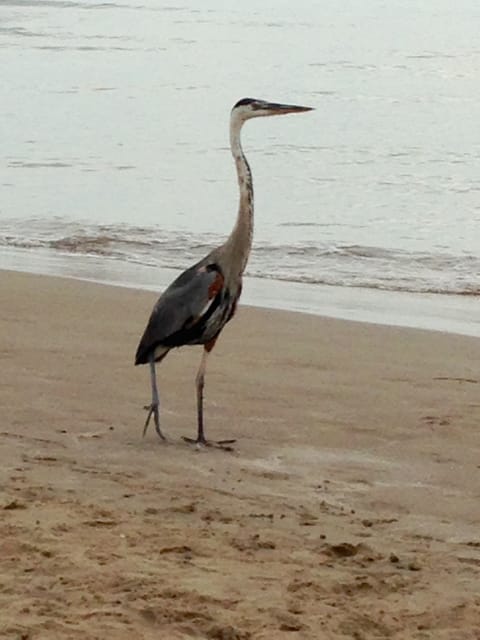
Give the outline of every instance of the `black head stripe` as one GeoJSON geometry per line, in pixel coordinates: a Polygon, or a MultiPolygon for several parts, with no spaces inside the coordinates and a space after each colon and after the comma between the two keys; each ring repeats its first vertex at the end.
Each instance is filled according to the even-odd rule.
{"type": "Polygon", "coordinates": [[[240,100],[234,105],[234,108],[241,106],[246,106],[251,104],[257,100],[249,98],[245,98],[240,100]]]}

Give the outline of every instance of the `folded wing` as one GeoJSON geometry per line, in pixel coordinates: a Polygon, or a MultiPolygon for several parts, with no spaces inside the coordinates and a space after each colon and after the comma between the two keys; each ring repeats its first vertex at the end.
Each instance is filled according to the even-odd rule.
{"type": "Polygon", "coordinates": [[[160,360],[170,348],[187,344],[203,344],[214,338],[224,324],[222,308],[228,300],[228,293],[224,288],[224,278],[218,265],[199,263],[181,274],[161,295],[153,309],[144,333],[137,348],[135,364],[145,364],[154,352],[156,360],[160,360]]]}

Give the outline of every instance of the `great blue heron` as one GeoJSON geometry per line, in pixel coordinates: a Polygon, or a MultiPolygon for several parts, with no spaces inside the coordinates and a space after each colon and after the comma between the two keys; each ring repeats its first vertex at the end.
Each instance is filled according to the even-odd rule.
{"type": "Polygon", "coordinates": [[[155,363],[163,360],[171,348],[187,345],[203,345],[204,349],[196,380],[198,430],[196,439],[183,438],[189,442],[205,445],[227,446],[236,440],[225,440],[215,443],[206,441],[203,420],[203,392],[207,358],[224,326],[234,315],[242,287],[242,276],[251,250],[253,231],[253,187],[251,170],[241,147],[240,133],[244,122],[252,118],[310,111],[309,107],[272,103],[256,99],[245,98],[236,103],[231,111],[230,128],[230,146],[236,167],[240,196],[236,223],[230,235],[222,245],[214,249],[204,258],[181,274],[162,294],[155,305],[137,349],[135,360],[136,365],[150,363],[152,402],[146,408],[148,412],[143,432],[144,436],[153,414],[156,432],[161,439],[166,440],[160,428],[159,411],[159,398],[156,380],[155,363]]]}

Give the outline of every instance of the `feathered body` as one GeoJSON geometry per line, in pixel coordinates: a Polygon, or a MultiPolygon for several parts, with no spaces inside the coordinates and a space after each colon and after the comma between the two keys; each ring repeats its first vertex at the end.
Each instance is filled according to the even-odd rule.
{"type": "Polygon", "coordinates": [[[135,364],[147,364],[153,352],[155,361],[161,361],[171,348],[187,345],[207,344],[216,338],[224,326],[232,317],[240,294],[241,286],[232,291],[225,285],[225,278],[218,263],[212,253],[179,276],[168,288],[157,301],[137,350],[135,364]]]}
{"type": "Polygon", "coordinates": [[[242,288],[242,277],[252,247],[254,214],[253,182],[250,167],[241,147],[240,132],[243,121],[240,117],[232,117],[230,127],[230,144],[236,167],[240,196],[237,220],[232,232],[224,244],[214,249],[204,258],[181,274],[163,293],[155,305],[137,350],[135,364],[147,364],[153,351],[156,362],[164,358],[171,348],[186,345],[208,344],[217,337],[227,322],[233,317],[242,288]]]}
{"type": "Polygon", "coordinates": [[[310,108],[270,103],[260,100],[242,99],[232,109],[230,124],[230,146],[236,167],[239,190],[239,204],[236,222],[231,234],[222,245],[214,249],[204,258],[181,274],[162,294],[155,305],[137,349],[135,360],[136,365],[150,363],[152,380],[152,402],[145,426],[144,434],[151,415],[154,414],[156,430],[160,437],[164,437],[160,430],[158,414],[158,392],[156,388],[155,363],[161,361],[172,348],[187,345],[204,345],[205,351],[197,378],[198,420],[198,436],[196,442],[207,443],[203,433],[203,389],[206,355],[212,348],[223,327],[233,317],[242,289],[242,278],[252,246],[254,213],[253,181],[250,168],[241,146],[240,134],[243,123],[253,117],[308,111],[310,108]]]}

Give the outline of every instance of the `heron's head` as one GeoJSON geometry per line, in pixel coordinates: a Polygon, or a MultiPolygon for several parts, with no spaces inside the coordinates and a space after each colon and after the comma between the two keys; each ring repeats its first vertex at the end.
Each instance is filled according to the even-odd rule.
{"type": "Polygon", "coordinates": [[[268,116],[281,115],[292,113],[299,113],[312,110],[311,107],[274,103],[258,99],[244,98],[237,102],[232,109],[232,117],[238,118],[241,123],[251,118],[268,116]]]}

